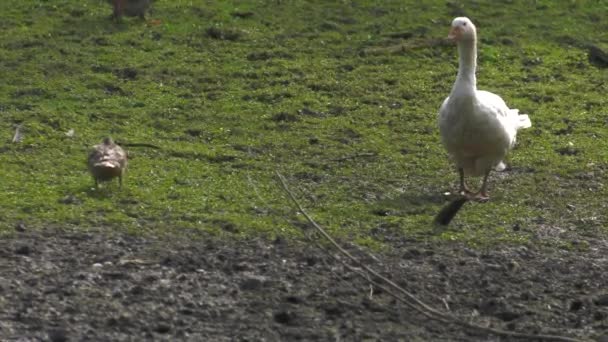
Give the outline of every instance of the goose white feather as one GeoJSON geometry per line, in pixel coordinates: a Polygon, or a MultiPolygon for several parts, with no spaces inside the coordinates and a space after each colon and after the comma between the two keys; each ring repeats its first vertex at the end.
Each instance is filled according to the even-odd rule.
{"type": "Polygon", "coordinates": [[[522,114],[516,109],[510,109],[501,97],[488,91],[477,90],[475,73],[477,54],[475,25],[467,18],[460,17],[453,20],[448,38],[457,42],[459,57],[459,65],[458,74],[450,94],[444,101],[439,112],[439,128],[442,142],[459,170],[461,192],[471,196],[464,181],[464,176],[485,176],[480,191],[473,196],[481,201],[489,198],[487,191],[487,178],[492,168],[504,169],[503,160],[515,143],[518,129],[531,127],[531,122],[528,115],[522,114]]]}

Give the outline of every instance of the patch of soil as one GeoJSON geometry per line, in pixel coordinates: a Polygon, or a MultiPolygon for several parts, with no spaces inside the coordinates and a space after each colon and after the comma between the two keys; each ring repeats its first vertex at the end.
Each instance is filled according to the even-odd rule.
{"type": "Polygon", "coordinates": [[[231,13],[231,16],[239,18],[244,18],[242,19],[253,17],[254,15],[254,13],[249,11],[235,11],[231,13]]]}
{"type": "Polygon", "coordinates": [[[114,74],[118,77],[124,80],[132,80],[136,79],[138,74],[138,70],[135,68],[127,67],[125,68],[118,68],[114,70],[114,74]]]}
{"type": "Polygon", "coordinates": [[[227,28],[209,27],[206,31],[206,35],[211,38],[219,40],[235,41],[241,39],[243,35],[242,32],[235,29],[227,28]]]}
{"type": "Polygon", "coordinates": [[[265,61],[270,60],[276,58],[292,59],[294,57],[290,54],[282,51],[265,51],[267,50],[263,51],[252,52],[247,55],[247,60],[252,61],[265,61]]]}
{"type": "Polygon", "coordinates": [[[599,68],[607,68],[608,66],[608,53],[600,48],[599,46],[594,45],[590,45],[588,48],[588,54],[589,62],[599,68]]]}
{"type": "Polygon", "coordinates": [[[286,112],[280,112],[275,114],[270,118],[272,121],[279,122],[296,122],[300,120],[300,118],[294,114],[286,112]]]}
{"type": "MultiPolygon", "coordinates": [[[[429,320],[368,283],[316,247],[280,239],[273,242],[255,239],[238,241],[212,238],[201,233],[186,231],[181,235],[142,237],[103,231],[78,232],[52,229],[36,232],[20,229],[12,235],[0,237],[0,340],[102,341],[160,340],[221,341],[262,340],[271,341],[396,340],[505,341],[509,339],[471,334],[458,327],[429,320]]],[[[607,251],[605,242],[591,242],[588,251],[540,250],[535,247],[501,247],[481,252],[458,245],[434,245],[412,241],[387,231],[385,235],[393,250],[373,257],[352,246],[352,252],[363,256],[366,262],[437,309],[446,310],[479,324],[533,333],[540,332],[582,337],[597,337],[608,328],[607,251]]]]}

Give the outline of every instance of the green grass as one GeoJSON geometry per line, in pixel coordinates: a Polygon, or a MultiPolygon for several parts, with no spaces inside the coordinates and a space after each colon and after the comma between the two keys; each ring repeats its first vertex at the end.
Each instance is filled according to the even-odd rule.
{"type": "Polygon", "coordinates": [[[371,246],[380,246],[382,238],[369,235],[378,227],[416,238],[466,242],[471,244],[524,243],[537,239],[567,245],[555,231],[567,230],[579,235],[605,233],[608,156],[608,72],[588,63],[586,44],[607,45],[608,22],[602,19],[608,5],[601,1],[515,1],[499,5],[491,1],[429,2],[407,1],[156,1],[149,17],[161,24],[126,18],[118,24],[109,19],[111,8],[103,1],[4,0],[0,6],[0,104],[2,137],[0,183],[0,229],[9,230],[19,222],[38,229],[50,225],[89,227],[109,226],[130,231],[178,231],[184,228],[202,229],[214,234],[298,236],[293,210],[274,176],[274,169],[283,173],[310,213],[333,234],[371,246]],[[509,159],[515,171],[491,178],[492,202],[466,206],[448,231],[436,232],[430,221],[444,203],[442,193],[456,188],[456,176],[439,141],[436,119],[438,108],[452,86],[457,66],[456,47],[443,43],[452,18],[465,13],[478,27],[480,41],[478,87],[498,93],[509,105],[530,114],[534,127],[520,132],[518,146],[509,159]],[[161,148],[129,147],[130,165],[123,190],[114,184],[95,192],[85,164],[88,149],[109,134],[120,142],[156,144],[161,148]],[[22,124],[25,139],[16,145],[10,142],[16,124],[22,124]],[[223,34],[230,39],[215,39],[209,30],[223,34]],[[248,18],[236,13],[254,13],[248,18]],[[73,128],[75,137],[65,136],[73,128]]]}

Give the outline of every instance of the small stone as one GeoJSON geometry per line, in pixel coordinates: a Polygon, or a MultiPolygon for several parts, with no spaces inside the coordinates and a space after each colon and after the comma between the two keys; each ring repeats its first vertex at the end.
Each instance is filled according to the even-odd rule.
{"type": "Polygon", "coordinates": [[[126,327],[131,325],[131,317],[128,315],[119,315],[121,316],[111,317],[107,319],[106,324],[111,327],[126,327]]]}
{"type": "Polygon", "coordinates": [[[170,332],[171,328],[170,326],[166,324],[161,323],[155,327],[155,331],[158,333],[162,334],[166,334],[166,333],[170,332]]]}
{"type": "Polygon", "coordinates": [[[251,276],[249,277],[244,279],[240,284],[240,289],[248,291],[257,290],[263,287],[265,280],[265,278],[257,276],[251,276]]]}
{"type": "Polygon", "coordinates": [[[27,245],[21,245],[15,249],[15,253],[19,255],[26,255],[26,256],[31,254],[31,248],[27,245]]]}
{"type": "Polygon", "coordinates": [[[517,261],[512,260],[507,263],[507,267],[510,271],[514,272],[519,270],[521,268],[519,264],[519,263],[515,262],[517,261]]]}
{"type": "Polygon", "coordinates": [[[598,296],[594,299],[594,303],[599,306],[608,306],[608,292],[607,294],[603,294],[598,296]]]}
{"type": "Polygon", "coordinates": [[[491,315],[497,312],[499,308],[503,306],[503,302],[501,300],[497,299],[489,299],[482,301],[479,305],[479,312],[485,315],[491,315]]]}
{"type": "Polygon", "coordinates": [[[417,258],[421,256],[421,252],[417,249],[415,248],[411,248],[406,251],[403,256],[404,259],[413,259],[417,258]]]}
{"type": "Polygon", "coordinates": [[[310,267],[315,265],[317,264],[317,260],[316,258],[311,256],[307,256],[305,259],[306,263],[306,265],[310,267]]]}
{"type": "Polygon", "coordinates": [[[580,151],[576,148],[570,145],[567,146],[558,148],[556,150],[560,155],[567,156],[572,156],[577,155],[580,151]]]}
{"type": "Polygon", "coordinates": [[[595,311],[593,315],[594,320],[599,321],[605,320],[608,316],[608,313],[601,311],[595,311]]]}
{"type": "Polygon", "coordinates": [[[389,104],[389,108],[394,109],[399,109],[403,107],[403,103],[396,101],[397,102],[393,102],[389,104]]]}
{"type": "Polygon", "coordinates": [[[503,311],[499,312],[494,316],[506,322],[509,322],[521,317],[521,314],[513,311],[504,310],[506,311],[503,311]]]}
{"type": "Polygon", "coordinates": [[[274,318],[275,322],[282,324],[290,324],[295,318],[295,314],[289,311],[280,311],[274,314],[274,318]]]}
{"type": "Polygon", "coordinates": [[[331,316],[340,316],[344,313],[345,309],[345,307],[344,306],[339,304],[340,303],[326,303],[323,308],[325,312],[326,315],[331,316]]]}
{"type": "Polygon", "coordinates": [[[66,204],[80,204],[83,202],[75,196],[73,195],[67,195],[59,200],[59,203],[66,204]]]}
{"type": "Polygon", "coordinates": [[[302,297],[293,295],[292,295],[285,297],[285,301],[292,304],[300,304],[304,302],[304,300],[302,297]]]}
{"type": "Polygon", "coordinates": [[[579,300],[575,300],[570,303],[569,311],[576,311],[580,310],[583,306],[583,302],[579,300]]]}
{"type": "Polygon", "coordinates": [[[130,289],[131,294],[135,295],[139,295],[143,294],[144,290],[144,288],[142,286],[136,285],[130,289]]]}
{"type": "Polygon", "coordinates": [[[26,229],[26,227],[24,223],[22,222],[18,222],[15,227],[15,230],[19,232],[24,232],[26,229]]]}
{"type": "Polygon", "coordinates": [[[472,257],[478,257],[479,255],[480,254],[476,251],[465,247],[464,249],[463,247],[463,251],[467,256],[472,257]]]}
{"type": "Polygon", "coordinates": [[[61,329],[54,329],[50,331],[49,330],[48,335],[49,341],[54,342],[64,342],[68,341],[67,334],[65,330],[61,329]]]}

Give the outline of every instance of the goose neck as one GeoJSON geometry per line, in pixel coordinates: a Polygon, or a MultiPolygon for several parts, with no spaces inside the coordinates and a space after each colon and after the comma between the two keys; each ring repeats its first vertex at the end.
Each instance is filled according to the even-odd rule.
{"type": "Polygon", "coordinates": [[[457,78],[454,88],[455,89],[457,85],[459,89],[466,89],[472,92],[476,91],[476,78],[475,74],[476,70],[477,49],[475,40],[471,41],[462,41],[458,43],[459,61],[459,66],[457,78]]]}

